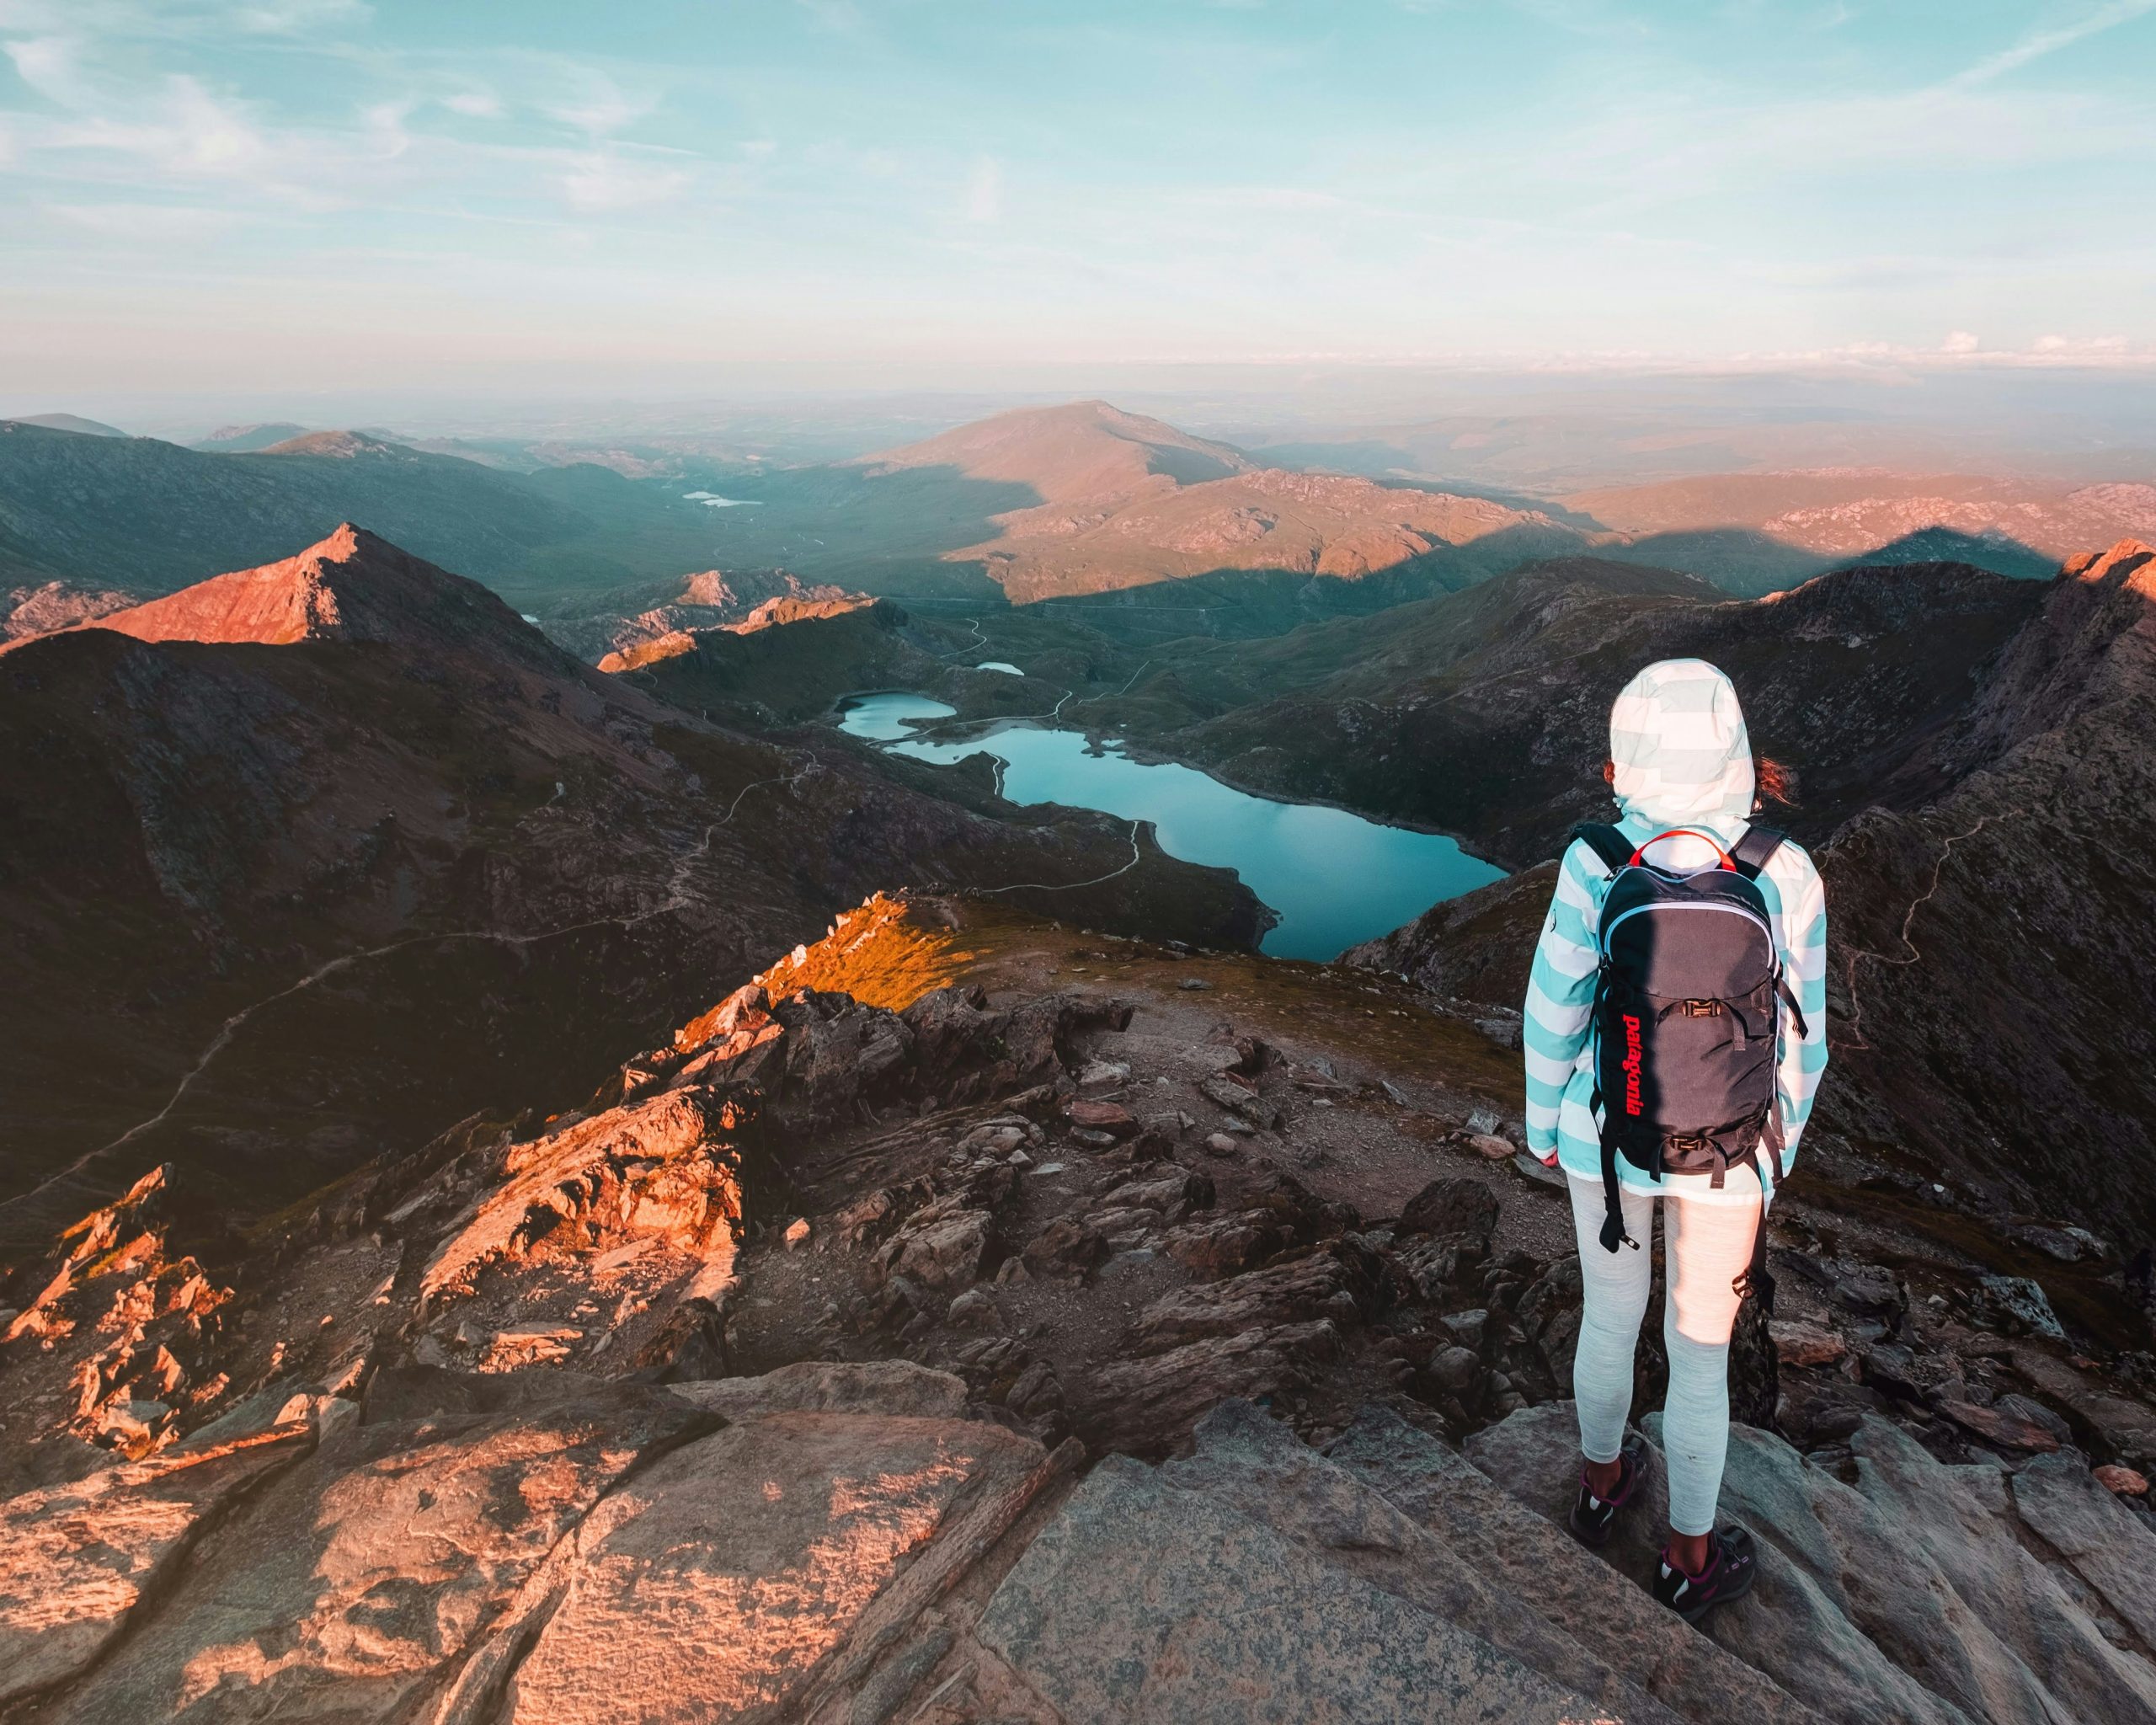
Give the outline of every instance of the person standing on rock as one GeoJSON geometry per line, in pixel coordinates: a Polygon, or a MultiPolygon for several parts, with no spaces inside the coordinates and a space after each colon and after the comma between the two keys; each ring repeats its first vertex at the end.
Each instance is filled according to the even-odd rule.
{"type": "Polygon", "coordinates": [[[1660,1200],[1668,1267],[1664,1335],[1670,1370],[1662,1433],[1671,1520],[1653,1590],[1691,1621],[1750,1590],[1757,1560],[1748,1533],[1716,1524],[1729,1429],[1728,1351],[1737,1311],[1747,1294],[1764,1293],[1764,1212],[1791,1166],[1825,1065],[1825,900],[1821,878],[1803,849],[1753,820],[1763,790],[1781,795],[1780,769],[1754,761],[1739,699],[1726,676],[1702,660],[1651,664],[1615,699],[1604,773],[1621,811],[1614,825],[1579,827],[1564,856],[1532,968],[1523,1021],[1529,1151],[1569,1176],[1585,1294],[1573,1381],[1584,1465],[1571,1526],[1589,1545],[1606,1544],[1616,1517],[1636,1496],[1648,1452],[1625,1438],[1637,1341],[1650,1295],[1653,1210],[1660,1200]]]}

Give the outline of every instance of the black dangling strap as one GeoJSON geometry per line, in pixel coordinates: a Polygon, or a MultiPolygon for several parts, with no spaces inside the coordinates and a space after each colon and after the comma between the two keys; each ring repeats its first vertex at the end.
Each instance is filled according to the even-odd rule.
{"type": "Polygon", "coordinates": [[[1622,1212],[1621,1189],[1616,1167],[1616,1150],[1614,1140],[1605,1134],[1602,1144],[1602,1173],[1607,1212],[1598,1236],[1604,1249],[1614,1254],[1621,1245],[1630,1245],[1636,1250],[1640,1242],[1631,1239],[1627,1232],[1622,1212]]]}
{"type": "Polygon", "coordinates": [[[1800,1039],[1808,1039],[1808,1026],[1799,1001],[1789,985],[1785,975],[1778,969],[1775,976],[1774,984],[1778,996],[1790,1011],[1800,1039]]]}

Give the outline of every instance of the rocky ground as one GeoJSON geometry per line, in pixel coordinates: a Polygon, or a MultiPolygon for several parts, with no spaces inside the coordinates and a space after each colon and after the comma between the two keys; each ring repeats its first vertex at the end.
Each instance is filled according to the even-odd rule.
{"type": "MultiPolygon", "coordinates": [[[[45,1720],[1173,1720],[2156,1719],[2156,1551],[2144,1471],[2156,1458],[2149,1329],[2100,1240],[2033,1215],[2007,1233],[1877,1203],[1822,1156],[1776,1209],[1774,1314],[1749,1309],[1734,1371],[1739,1429],[1724,1500],[1767,1552],[1758,1596],[1695,1632],[1643,1594],[1655,1506],[1603,1557],[1560,1531],[1575,1460],[1566,1389],[1579,1292],[1564,1194],[1518,1153],[1513,1023],[1367,973],[1102,937],[974,900],[869,902],[556,1118],[473,1119],[239,1235],[160,1170],[1,1286],[0,1717],[45,1720]]],[[[1638,1408],[1652,1436],[1657,1361],[1651,1320],[1638,1408]]]]}

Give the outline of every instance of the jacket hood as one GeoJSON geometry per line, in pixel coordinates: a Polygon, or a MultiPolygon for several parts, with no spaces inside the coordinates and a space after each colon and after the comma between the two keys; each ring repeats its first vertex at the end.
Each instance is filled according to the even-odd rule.
{"type": "Polygon", "coordinates": [[[1746,724],[1736,692],[1725,674],[1705,660],[1689,659],[1659,661],[1636,675],[1614,702],[1610,723],[1610,757],[1616,766],[1613,789],[1624,812],[1654,825],[1673,827],[1695,821],[1748,819],[1755,801],[1755,771],[1746,724]]]}

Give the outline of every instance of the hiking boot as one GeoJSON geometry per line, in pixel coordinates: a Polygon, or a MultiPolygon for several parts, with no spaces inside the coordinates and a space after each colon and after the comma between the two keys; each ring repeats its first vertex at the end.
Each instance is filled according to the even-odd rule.
{"type": "Polygon", "coordinates": [[[1636,1436],[1627,1440],[1620,1453],[1620,1480],[1612,1495],[1605,1499],[1594,1495],[1583,1466],[1579,1492],[1568,1519],[1570,1530],[1582,1543],[1598,1549],[1608,1544],[1618,1513],[1635,1498],[1644,1476],[1646,1454],[1644,1442],[1636,1436]]]}
{"type": "Polygon", "coordinates": [[[1657,1599],[1695,1626],[1716,1606],[1742,1597],[1752,1589],[1758,1566],[1752,1535],[1740,1527],[1718,1530],[1714,1535],[1706,1570],[1697,1575],[1689,1574],[1673,1562],[1667,1549],[1661,1554],[1653,1593],[1657,1599]]]}

